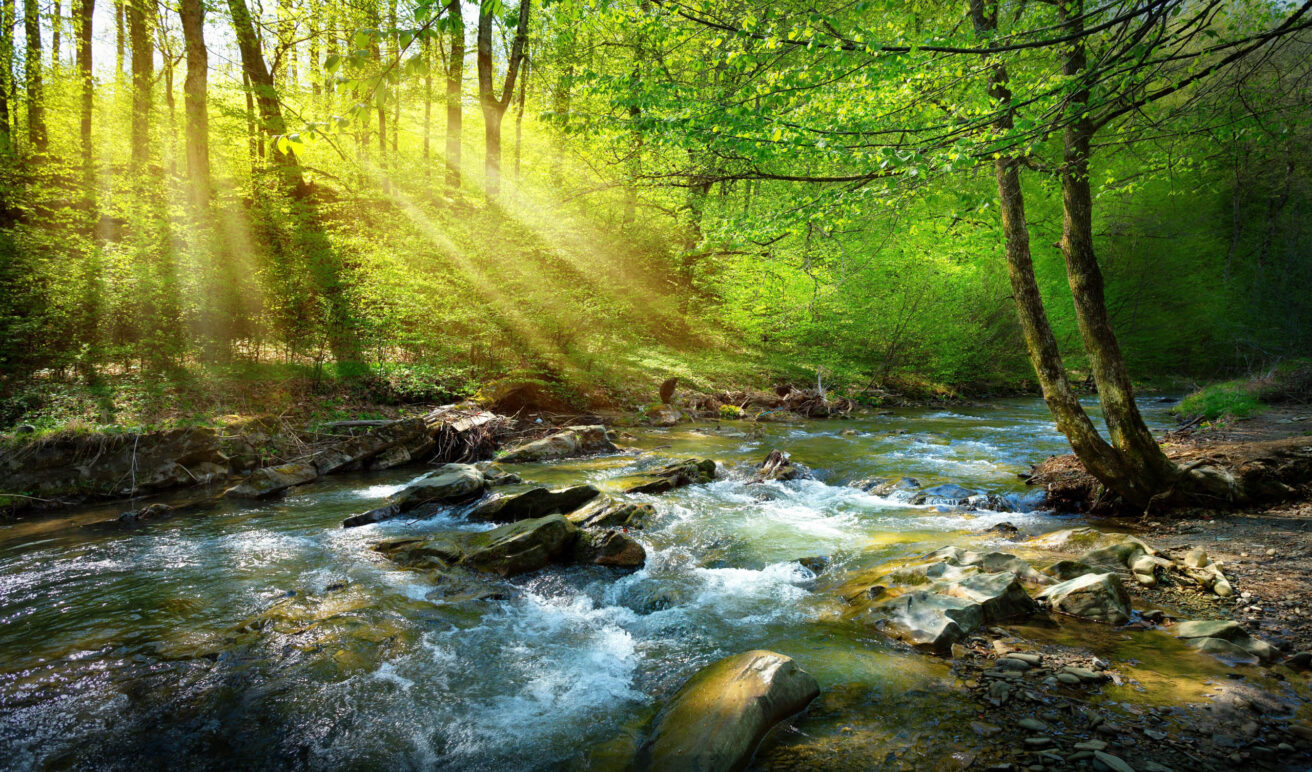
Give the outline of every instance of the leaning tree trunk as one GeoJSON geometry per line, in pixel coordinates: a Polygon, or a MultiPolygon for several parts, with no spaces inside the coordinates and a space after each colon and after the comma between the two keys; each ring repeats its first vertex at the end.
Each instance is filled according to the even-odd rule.
{"type": "MultiPolygon", "coordinates": [[[[1106,307],[1102,275],[1093,246],[1092,215],[1093,205],[1089,174],[1090,148],[1095,129],[1089,110],[1089,91],[1086,85],[1072,94],[1064,136],[1064,163],[1061,174],[1063,197],[1063,233],[1061,244],[1083,344],[1086,351],[1113,446],[1121,453],[1127,478],[1111,488],[1135,505],[1146,506],[1153,496],[1169,491],[1179,475],[1178,467],[1168,459],[1142,419],[1134,399],[1133,386],[1106,307]]],[[[1062,73],[1075,82],[1088,76],[1083,41],[1078,38],[1069,46],[1062,73]]],[[[1070,23],[1072,35],[1083,31],[1083,5],[1080,0],[1058,4],[1060,14],[1070,23]]]]}
{"type": "Polygon", "coordinates": [[[245,0],[227,0],[241,57],[243,72],[249,82],[249,89],[253,94],[263,131],[263,135],[268,137],[284,181],[294,193],[304,192],[304,185],[299,164],[291,152],[281,153],[274,138],[285,134],[286,128],[274,83],[260,48],[245,0]]]}
{"type": "Polygon", "coordinates": [[[131,164],[134,169],[139,169],[145,165],[149,155],[149,125],[153,79],[153,53],[151,45],[150,24],[153,17],[153,7],[148,14],[148,0],[129,0],[126,11],[131,52],[132,78],[131,164]]]}
{"type": "Polygon", "coordinates": [[[208,142],[207,86],[208,54],[203,35],[204,10],[201,0],[180,0],[179,11],[184,38],[187,66],[184,84],[184,100],[186,119],[186,152],[187,166],[194,197],[198,205],[208,201],[211,190],[211,177],[208,142]]]}
{"type": "Polygon", "coordinates": [[[465,54],[465,29],[462,16],[460,0],[449,0],[447,7],[451,38],[450,58],[448,63],[446,101],[447,113],[446,136],[446,184],[453,189],[459,189],[461,182],[461,158],[462,110],[461,97],[463,73],[463,62],[465,54]]]}
{"type": "MultiPolygon", "coordinates": [[[[1076,455],[1090,473],[1107,487],[1137,506],[1146,506],[1157,490],[1140,485],[1124,455],[1102,438],[1082,406],[1068,379],[1057,342],[1047,318],[1034,271],[1019,173],[1020,159],[1002,152],[994,161],[1009,277],[1019,321],[1031,361],[1048,407],[1060,431],[1066,436],[1076,455]]],[[[996,63],[991,70],[988,92],[999,112],[993,126],[999,135],[1004,134],[1014,127],[1008,74],[1004,65],[996,63]]],[[[996,30],[997,6],[986,8],[984,0],[970,0],[970,11],[977,33],[990,33],[996,30]]]]}
{"type": "Polygon", "coordinates": [[[47,149],[47,135],[44,111],[39,13],[37,0],[24,0],[24,24],[26,39],[25,72],[28,107],[28,132],[29,142],[35,152],[42,153],[47,149]]]}
{"type": "Polygon", "coordinates": [[[76,8],[77,66],[80,83],[80,138],[84,178],[90,181],[94,179],[94,156],[92,142],[93,92],[94,86],[92,64],[92,39],[94,8],[94,0],[79,0],[76,8]]]}

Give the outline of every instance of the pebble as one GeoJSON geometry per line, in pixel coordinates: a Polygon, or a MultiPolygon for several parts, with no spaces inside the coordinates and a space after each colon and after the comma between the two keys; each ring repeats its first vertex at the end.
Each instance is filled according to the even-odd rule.
{"type": "Polygon", "coordinates": [[[1048,728],[1047,723],[1034,718],[1025,718],[1018,721],[1018,726],[1027,730],[1037,732],[1045,732],[1048,728]]]}
{"type": "Polygon", "coordinates": [[[1031,663],[1009,655],[1009,656],[1001,658],[995,661],[995,666],[1000,669],[1012,671],[1027,671],[1032,667],[1031,663]]]}
{"type": "Polygon", "coordinates": [[[1104,750],[1107,746],[1106,742],[1099,740],[1089,740],[1076,743],[1072,746],[1078,750],[1089,751],[1097,751],[1104,750]]]}
{"type": "Polygon", "coordinates": [[[970,723],[971,729],[978,735],[985,738],[993,737],[1002,731],[1001,727],[981,721],[974,721],[970,723]]]}
{"type": "Polygon", "coordinates": [[[1027,746],[1034,748],[1043,748],[1052,744],[1053,742],[1051,738],[1043,736],[1031,737],[1025,739],[1024,742],[1027,746]]]}
{"type": "MultiPolygon", "coordinates": [[[[1080,681],[1096,682],[1102,680],[1103,676],[1088,669],[1079,667],[1069,666],[1063,669],[1063,674],[1069,674],[1076,677],[1080,681]]],[[[1062,676],[1059,673],[1059,678],[1062,676]]]]}
{"type": "Polygon", "coordinates": [[[1067,672],[1063,672],[1056,675],[1057,680],[1064,684],[1073,685],[1079,684],[1082,680],[1077,676],[1067,672]]]}
{"type": "Polygon", "coordinates": [[[1134,768],[1117,756],[1100,751],[1094,751],[1094,758],[1115,772],[1135,772],[1134,768]]]}
{"type": "Polygon", "coordinates": [[[1006,655],[1008,658],[1025,662],[1032,666],[1038,666],[1042,661],[1041,655],[1030,653],[1016,652],[1012,652],[1006,655]]]}

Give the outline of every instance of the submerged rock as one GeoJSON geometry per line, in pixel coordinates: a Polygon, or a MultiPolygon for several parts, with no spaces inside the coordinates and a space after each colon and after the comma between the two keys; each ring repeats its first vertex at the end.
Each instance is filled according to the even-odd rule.
{"type": "Polygon", "coordinates": [[[913,504],[921,505],[926,504],[961,505],[967,505],[970,498],[977,495],[978,491],[973,491],[956,484],[945,484],[925,489],[916,494],[912,500],[913,504]]]}
{"type": "Polygon", "coordinates": [[[1112,573],[1082,575],[1047,588],[1037,596],[1055,611],[1080,618],[1117,625],[1128,623],[1130,616],[1130,600],[1119,578],[1112,573]]]}
{"type": "Polygon", "coordinates": [[[551,514],[569,514],[599,496],[600,491],[589,485],[583,485],[553,491],[543,487],[534,488],[521,493],[494,496],[478,503],[468,514],[468,519],[478,521],[508,522],[541,517],[551,514]]]}
{"type": "Polygon", "coordinates": [[[584,528],[617,527],[641,528],[646,520],[655,514],[655,508],[647,503],[622,501],[609,496],[600,495],[587,502],[584,506],[566,514],[568,520],[584,528]]]}
{"type": "Polygon", "coordinates": [[[849,487],[853,487],[876,496],[885,497],[893,497],[909,499],[920,489],[920,482],[914,478],[904,477],[894,480],[887,480],[879,478],[867,478],[849,483],[849,487]]]}
{"type": "Polygon", "coordinates": [[[634,767],[639,770],[679,770],[683,772],[718,772],[745,768],[759,744],[773,726],[805,708],[820,693],[816,680],[788,657],[770,651],[756,650],[722,659],[702,669],[686,682],[655,718],[649,739],[640,749],[634,767]]]}
{"type": "Polygon", "coordinates": [[[672,463],[637,476],[636,481],[624,489],[624,493],[647,493],[651,494],[662,493],[679,487],[710,482],[714,479],[716,471],[716,462],[709,459],[687,459],[682,461],[672,463]]]}
{"type": "Polygon", "coordinates": [[[172,517],[175,513],[174,507],[161,503],[153,503],[137,510],[124,512],[117,517],[117,522],[124,525],[133,526],[148,522],[162,520],[172,517]]]}
{"type": "Polygon", "coordinates": [[[465,464],[446,464],[421,482],[393,495],[384,506],[343,520],[343,527],[355,527],[383,521],[404,515],[421,516],[431,516],[441,507],[460,502],[481,494],[485,486],[485,477],[477,467],[465,464]]]}
{"type": "Polygon", "coordinates": [[[541,439],[520,445],[507,450],[496,460],[506,463],[522,463],[555,460],[604,453],[617,452],[618,448],[612,443],[604,426],[598,425],[575,425],[541,439]]]}
{"type": "Polygon", "coordinates": [[[1212,621],[1192,621],[1180,622],[1171,629],[1175,635],[1192,647],[1209,654],[1231,660],[1267,663],[1273,661],[1279,654],[1278,650],[1270,644],[1254,637],[1237,622],[1226,620],[1212,621]]]}
{"type": "Polygon", "coordinates": [[[1081,561],[1068,559],[1059,561],[1043,569],[1043,572],[1056,579],[1064,582],[1086,574],[1099,573],[1093,567],[1081,561]]]}
{"type": "Polygon", "coordinates": [[[926,555],[924,559],[931,561],[941,561],[951,565],[963,567],[977,567],[985,573],[1009,572],[1026,584],[1032,586],[1045,586],[1053,583],[1051,578],[1038,571],[1025,561],[1009,553],[997,552],[978,553],[956,547],[944,547],[926,555]]]}
{"type": "Polygon", "coordinates": [[[230,498],[267,498],[280,493],[291,487],[313,481],[318,477],[319,473],[313,464],[307,463],[294,463],[258,469],[241,482],[225,491],[223,495],[230,498]]]}

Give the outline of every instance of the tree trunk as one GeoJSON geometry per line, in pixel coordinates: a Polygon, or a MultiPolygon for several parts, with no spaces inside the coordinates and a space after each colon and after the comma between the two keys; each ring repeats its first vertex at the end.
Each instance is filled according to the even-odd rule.
{"type": "Polygon", "coordinates": [[[198,205],[208,201],[211,191],[208,133],[207,92],[208,54],[203,35],[204,9],[201,0],[180,0],[179,11],[184,38],[187,66],[184,84],[184,101],[186,117],[186,148],[187,166],[194,197],[198,205]]]}
{"type": "Polygon", "coordinates": [[[447,170],[446,183],[450,188],[459,190],[461,183],[461,159],[462,109],[461,98],[465,49],[465,31],[460,0],[449,0],[447,6],[451,31],[451,45],[447,76],[447,85],[446,166],[447,170]]]}
{"type": "Polygon", "coordinates": [[[424,96],[423,141],[422,155],[424,172],[424,177],[426,184],[431,178],[431,124],[432,102],[432,46],[430,38],[424,38],[422,44],[425,61],[424,96]]]}
{"type": "Polygon", "coordinates": [[[133,169],[139,169],[144,166],[149,156],[149,127],[153,73],[153,52],[151,44],[150,25],[154,13],[148,13],[148,0],[129,0],[126,12],[132,60],[132,110],[131,133],[131,161],[133,169]]]}
{"type": "Polygon", "coordinates": [[[115,0],[115,45],[116,49],[115,72],[116,79],[123,71],[125,59],[125,15],[124,0],[115,0]]]}
{"type": "Polygon", "coordinates": [[[485,192],[490,199],[496,198],[500,191],[501,157],[501,121],[514,95],[515,84],[524,54],[531,4],[530,0],[521,0],[515,37],[513,43],[504,86],[500,97],[496,96],[493,78],[492,34],[493,18],[490,5],[484,4],[480,9],[477,43],[477,65],[481,105],[485,124],[485,192]]]}
{"type": "MultiPolygon", "coordinates": [[[[1135,506],[1146,506],[1153,496],[1169,490],[1180,474],[1177,466],[1167,458],[1142,419],[1134,399],[1132,383],[1105,305],[1104,280],[1093,247],[1092,212],[1093,206],[1089,174],[1089,157],[1094,128],[1088,105],[1090,95],[1087,87],[1081,87],[1072,94],[1064,136],[1064,163],[1061,175],[1063,198],[1063,233],[1061,244],[1075,306],[1077,321],[1112,443],[1122,457],[1123,479],[1106,485],[1135,506]]],[[[1068,48],[1062,71],[1071,80],[1086,77],[1086,60],[1083,39],[1078,37],[1068,48]]],[[[1069,23],[1070,34],[1077,35],[1083,31],[1083,0],[1071,0],[1058,4],[1059,16],[1069,23]]]]}
{"type": "Polygon", "coordinates": [[[522,127],[526,102],[526,89],[529,75],[530,65],[530,59],[526,56],[521,65],[522,73],[520,79],[519,91],[515,124],[515,138],[516,142],[514,166],[514,175],[517,188],[521,179],[522,141],[522,127]]]}
{"type": "Polygon", "coordinates": [[[76,11],[77,63],[81,94],[80,107],[80,138],[83,170],[85,179],[89,182],[94,179],[94,156],[92,142],[93,95],[92,41],[94,6],[94,0],[78,0],[76,11]]]}
{"type": "MultiPolygon", "coordinates": [[[[401,63],[401,52],[399,38],[397,30],[397,0],[388,0],[389,25],[391,29],[390,43],[391,47],[392,60],[399,69],[401,63]]],[[[400,82],[393,95],[395,100],[392,106],[393,112],[391,119],[391,152],[393,157],[397,157],[399,142],[399,126],[401,111],[401,93],[400,82]]]]}
{"type": "Polygon", "coordinates": [[[62,36],[62,5],[61,0],[52,0],[51,25],[51,64],[52,70],[58,69],[60,63],[60,59],[62,36]]]}
{"type": "MultiPolygon", "coordinates": [[[[1068,379],[1057,342],[1048,321],[1034,272],[1022,189],[1019,176],[1020,160],[1008,155],[1002,155],[995,159],[995,176],[998,189],[1008,271],[1019,322],[1026,342],[1027,351],[1048,407],[1059,429],[1067,439],[1086,470],[1106,486],[1137,506],[1146,506],[1155,492],[1137,484],[1121,453],[1099,435],[1095,426],[1081,405],[1068,379]]],[[[984,0],[970,0],[970,10],[976,33],[986,41],[997,25],[997,7],[986,8],[984,0]]],[[[995,64],[990,76],[989,94],[999,108],[1009,108],[1012,101],[1006,66],[995,64]]],[[[1014,124],[1011,109],[1005,109],[995,121],[993,126],[1000,134],[1009,131],[1014,124]]]]}
{"type": "MultiPolygon", "coordinates": [[[[228,0],[235,35],[241,55],[243,72],[249,82],[249,93],[253,93],[264,135],[271,140],[287,132],[273,80],[260,48],[245,0],[228,0]]],[[[280,153],[275,143],[272,150],[284,179],[295,195],[303,192],[304,186],[299,164],[292,153],[280,153]]]]}
{"type": "Polygon", "coordinates": [[[16,20],[16,8],[14,0],[4,0],[0,7],[0,155],[8,155],[13,149],[12,116],[16,107],[11,101],[14,95],[14,76],[12,64],[14,57],[14,40],[13,31],[16,20]]]}
{"type": "Polygon", "coordinates": [[[47,147],[47,138],[44,111],[39,13],[37,0],[24,0],[24,23],[26,38],[25,73],[28,108],[28,130],[29,142],[35,152],[44,153],[47,147]]]}

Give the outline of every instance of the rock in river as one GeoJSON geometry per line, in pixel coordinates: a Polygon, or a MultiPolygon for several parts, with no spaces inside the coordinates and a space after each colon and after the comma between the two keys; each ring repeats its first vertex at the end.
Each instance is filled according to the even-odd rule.
{"type": "Polygon", "coordinates": [[[682,461],[672,463],[635,477],[636,481],[623,490],[627,493],[647,493],[652,494],[661,493],[687,485],[711,482],[715,478],[716,462],[709,459],[687,459],[682,461]]]}
{"type": "Polygon", "coordinates": [[[566,514],[568,519],[583,528],[616,527],[640,528],[648,518],[655,514],[655,508],[650,504],[625,501],[602,495],[592,499],[580,508],[566,514]]]}
{"type": "Polygon", "coordinates": [[[746,767],[760,742],[774,725],[805,708],[820,693],[816,680],[788,657],[770,651],[756,650],[722,659],[702,669],[685,683],[655,719],[650,737],[640,750],[634,768],[641,770],[696,772],[738,771],[746,767]]]}
{"type": "Polygon", "coordinates": [[[451,564],[509,576],[540,569],[553,562],[566,562],[580,530],[560,515],[552,515],[544,518],[525,520],[482,532],[445,532],[422,539],[409,539],[380,543],[374,548],[389,555],[395,561],[414,568],[445,568],[451,564]]]}
{"type": "Polygon", "coordinates": [[[771,451],[758,469],[752,481],[754,483],[760,483],[768,480],[783,481],[806,478],[810,476],[809,471],[804,467],[791,461],[789,454],[776,450],[771,451]]]}
{"type": "Polygon", "coordinates": [[[575,425],[541,439],[508,449],[496,460],[506,463],[536,462],[576,457],[617,451],[618,449],[611,441],[604,426],[598,425],[575,425]]]}
{"type": "Polygon", "coordinates": [[[543,517],[550,514],[570,514],[598,496],[600,492],[589,484],[553,491],[543,487],[534,488],[521,493],[494,496],[478,503],[467,515],[470,520],[490,522],[512,522],[526,519],[543,517]]]}
{"type": "Polygon", "coordinates": [[[638,543],[620,532],[584,532],[558,513],[540,518],[528,519],[481,532],[460,531],[437,533],[421,539],[405,539],[380,543],[374,548],[407,567],[444,571],[455,565],[508,577],[537,570],[551,564],[583,562],[622,567],[638,567],[645,559],[645,552],[638,543]]]}
{"type": "Polygon", "coordinates": [[[1235,621],[1224,620],[1220,621],[1188,621],[1179,623],[1172,629],[1175,635],[1192,647],[1209,654],[1230,660],[1269,663],[1278,656],[1278,650],[1269,643],[1253,637],[1248,631],[1235,621]]]}
{"type": "Polygon", "coordinates": [[[1039,594],[1039,599],[1047,602],[1054,611],[1081,618],[1118,625],[1128,622],[1130,617],[1130,600],[1119,578],[1113,573],[1086,574],[1049,587],[1039,594]]]}
{"type": "Polygon", "coordinates": [[[416,516],[431,516],[440,507],[459,502],[481,494],[485,486],[484,473],[475,466],[464,464],[446,464],[438,469],[433,475],[424,479],[419,483],[393,495],[384,506],[343,520],[343,527],[355,527],[383,521],[408,514],[416,516]]]}
{"type": "Polygon", "coordinates": [[[278,466],[258,469],[240,483],[226,490],[223,495],[227,497],[248,498],[266,498],[278,494],[291,487],[309,482],[317,478],[319,474],[314,465],[310,463],[291,463],[278,466]]]}

